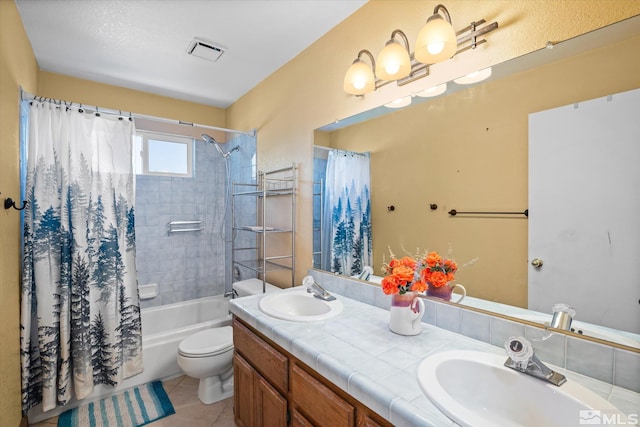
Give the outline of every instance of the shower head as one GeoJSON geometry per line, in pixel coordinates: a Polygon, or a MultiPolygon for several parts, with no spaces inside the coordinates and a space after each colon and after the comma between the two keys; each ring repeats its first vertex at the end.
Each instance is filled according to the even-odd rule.
{"type": "Polygon", "coordinates": [[[209,143],[216,144],[217,142],[214,138],[207,134],[203,134],[201,135],[204,141],[209,143]]]}
{"type": "Polygon", "coordinates": [[[224,152],[220,145],[219,144],[214,138],[207,134],[203,134],[201,135],[204,141],[213,144],[216,148],[219,153],[225,158],[227,158],[230,154],[230,152],[224,152]]]}

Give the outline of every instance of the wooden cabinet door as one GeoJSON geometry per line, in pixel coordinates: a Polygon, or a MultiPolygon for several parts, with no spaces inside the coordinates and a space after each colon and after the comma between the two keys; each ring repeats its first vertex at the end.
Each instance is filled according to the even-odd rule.
{"type": "Polygon", "coordinates": [[[309,420],[315,424],[320,426],[343,427],[353,427],[355,424],[355,408],[304,370],[297,365],[293,365],[291,372],[291,394],[296,407],[309,420]]]}
{"type": "Polygon", "coordinates": [[[295,409],[293,409],[292,412],[291,427],[314,427],[312,423],[310,422],[301,414],[295,409]]]}
{"type": "Polygon", "coordinates": [[[258,373],[254,371],[254,379],[255,415],[256,427],[287,427],[287,400],[273,387],[262,377],[258,373]]]}
{"type": "Polygon", "coordinates": [[[234,416],[235,422],[238,427],[254,427],[254,414],[255,408],[254,385],[254,370],[240,355],[234,354],[234,416]]]}
{"type": "Polygon", "coordinates": [[[378,422],[368,415],[368,414],[360,412],[358,416],[357,423],[357,427],[381,427],[389,425],[392,425],[388,423],[389,422],[384,421],[384,425],[378,422]]]}
{"type": "Polygon", "coordinates": [[[282,394],[286,395],[289,389],[288,380],[288,358],[258,336],[236,319],[234,319],[233,326],[233,340],[236,351],[239,354],[258,372],[265,378],[282,394]]]}

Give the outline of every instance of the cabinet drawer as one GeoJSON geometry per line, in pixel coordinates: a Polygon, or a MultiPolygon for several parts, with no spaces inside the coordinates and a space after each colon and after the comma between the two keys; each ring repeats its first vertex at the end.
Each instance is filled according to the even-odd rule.
{"type": "Polygon", "coordinates": [[[235,349],[265,378],[282,394],[286,395],[288,390],[288,358],[276,350],[270,345],[252,332],[235,318],[233,324],[233,339],[235,349]]]}
{"type": "Polygon", "coordinates": [[[305,417],[316,425],[322,426],[343,427],[350,427],[355,425],[355,408],[300,367],[293,365],[291,372],[291,391],[293,400],[297,408],[305,417]]]}

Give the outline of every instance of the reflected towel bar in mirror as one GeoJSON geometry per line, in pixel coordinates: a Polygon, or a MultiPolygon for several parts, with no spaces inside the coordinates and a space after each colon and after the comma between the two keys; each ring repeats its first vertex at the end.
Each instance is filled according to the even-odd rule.
{"type": "Polygon", "coordinates": [[[463,214],[484,215],[523,215],[528,218],[528,209],[523,210],[525,211],[515,212],[482,212],[462,211],[458,211],[454,209],[452,209],[447,213],[451,216],[455,216],[459,214],[463,214]]]}

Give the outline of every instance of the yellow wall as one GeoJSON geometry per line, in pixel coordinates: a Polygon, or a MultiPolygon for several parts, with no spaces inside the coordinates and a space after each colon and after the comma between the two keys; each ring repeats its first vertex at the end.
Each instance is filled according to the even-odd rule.
{"type": "MultiPolygon", "coordinates": [[[[437,67],[429,78],[400,88],[390,85],[363,100],[346,96],[342,91],[343,74],[361,48],[367,48],[377,53],[395,28],[401,28],[413,39],[437,2],[418,0],[373,0],[248,93],[225,112],[217,109],[43,72],[39,81],[38,69],[13,0],[0,0],[0,183],[1,199],[6,196],[18,198],[19,185],[18,162],[18,85],[30,93],[139,113],[239,129],[258,128],[258,156],[260,169],[266,170],[297,162],[300,167],[300,190],[297,209],[299,230],[296,240],[298,259],[297,275],[300,279],[311,265],[311,223],[313,130],[336,119],[349,116],[426,87],[446,81],[480,67],[489,66],[543,47],[548,40],[559,41],[640,13],[640,3],[635,0],[555,0],[535,1],[489,0],[474,2],[463,0],[448,0],[446,4],[458,29],[475,20],[499,21],[501,29],[489,35],[489,43],[437,67]]],[[[0,411],[0,425],[11,427],[18,424],[20,416],[18,337],[19,226],[17,213],[0,209],[0,236],[4,237],[0,250],[0,411]]]]}
{"type": "Polygon", "coordinates": [[[391,84],[363,98],[347,96],[342,90],[343,74],[361,49],[370,49],[376,56],[395,28],[401,28],[408,36],[411,44],[437,2],[418,0],[370,0],[368,3],[232,105],[227,112],[227,126],[241,129],[254,127],[258,129],[258,158],[260,170],[281,167],[295,161],[299,164],[298,233],[296,237],[297,275],[299,281],[312,264],[312,167],[314,130],[337,119],[348,117],[390,101],[488,66],[543,48],[548,41],[561,41],[640,13],[640,2],[632,0],[537,0],[518,1],[504,0],[486,0],[482,1],[452,0],[445,2],[456,29],[462,28],[472,21],[484,18],[488,22],[498,21],[500,28],[487,36],[488,42],[451,60],[432,67],[431,76],[401,87],[391,84]]]}
{"type": "Polygon", "coordinates": [[[528,114],[640,87],[640,55],[640,36],[624,42],[461,91],[341,130],[330,133],[330,146],[347,150],[371,152],[374,271],[380,274],[384,254],[389,260],[388,245],[400,256],[403,247],[412,253],[417,247],[451,254],[461,265],[477,257],[476,262],[460,271],[456,279],[465,285],[469,295],[513,305],[527,307],[527,221],[525,217],[451,217],[446,213],[451,209],[462,211],[522,211],[527,207],[528,157],[528,114]],[[430,203],[438,204],[438,210],[431,211],[430,203]],[[395,205],[395,211],[387,212],[388,205],[395,205]]]}
{"type": "Polygon", "coordinates": [[[71,77],[53,73],[40,71],[40,83],[36,94],[43,97],[47,97],[118,110],[128,111],[136,113],[213,126],[224,127],[226,118],[225,110],[209,106],[124,88],[71,77]]]}
{"type": "MultiPolygon", "coordinates": [[[[0,0],[0,193],[0,202],[9,197],[15,200],[20,199],[19,182],[19,89],[21,85],[25,91],[35,92],[38,84],[38,67],[15,5],[13,1],[0,0]]],[[[19,425],[21,418],[20,367],[19,356],[19,307],[20,225],[18,212],[12,209],[6,211],[0,203],[0,235],[2,239],[0,246],[0,425],[11,427],[19,425]]]]}

